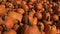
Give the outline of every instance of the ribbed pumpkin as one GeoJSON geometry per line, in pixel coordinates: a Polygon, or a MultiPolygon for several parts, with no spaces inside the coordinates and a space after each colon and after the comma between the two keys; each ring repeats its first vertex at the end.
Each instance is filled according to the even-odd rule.
{"type": "Polygon", "coordinates": [[[21,31],[22,29],[21,34],[40,34],[38,27],[36,25],[32,25],[31,26],[30,21],[28,21],[28,25],[23,25],[25,26],[21,29],[21,31]]]}

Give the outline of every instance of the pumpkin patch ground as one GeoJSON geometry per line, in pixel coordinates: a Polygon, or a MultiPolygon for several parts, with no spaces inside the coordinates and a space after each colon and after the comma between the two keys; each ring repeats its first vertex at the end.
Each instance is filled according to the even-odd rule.
{"type": "Polygon", "coordinates": [[[0,34],[60,34],[60,0],[0,0],[0,34]]]}

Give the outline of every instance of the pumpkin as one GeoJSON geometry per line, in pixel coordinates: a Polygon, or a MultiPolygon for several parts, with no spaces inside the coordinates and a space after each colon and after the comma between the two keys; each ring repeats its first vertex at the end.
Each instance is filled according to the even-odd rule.
{"type": "Polygon", "coordinates": [[[43,7],[41,3],[37,3],[36,6],[37,9],[41,9],[43,7]]]}
{"type": "Polygon", "coordinates": [[[36,12],[36,15],[37,19],[42,19],[42,14],[40,12],[36,12]]]}
{"type": "Polygon", "coordinates": [[[19,21],[20,23],[22,19],[22,15],[18,13],[14,12],[11,12],[7,15],[11,17],[11,18],[15,18],[14,19],[19,21]]]}
{"type": "Polygon", "coordinates": [[[5,9],[5,5],[0,5],[0,16],[2,16],[8,12],[6,8],[5,9]]]}
{"type": "Polygon", "coordinates": [[[12,18],[8,16],[7,15],[5,22],[5,23],[8,28],[12,28],[14,26],[15,20],[12,18]]]}
{"type": "Polygon", "coordinates": [[[15,30],[11,29],[8,28],[5,23],[2,23],[3,26],[5,30],[3,33],[4,34],[17,34],[15,30]]]}
{"type": "Polygon", "coordinates": [[[45,33],[48,34],[56,34],[57,32],[57,30],[55,29],[57,29],[55,25],[49,26],[51,25],[46,25],[45,28],[45,33]]]}
{"type": "Polygon", "coordinates": [[[40,34],[38,27],[35,25],[31,25],[29,21],[28,20],[28,25],[23,25],[25,26],[21,29],[21,31],[22,29],[21,34],[40,34]]]}
{"type": "Polygon", "coordinates": [[[30,10],[29,9],[28,5],[23,5],[23,9],[26,11],[30,10]]]}
{"type": "Polygon", "coordinates": [[[58,15],[53,15],[51,18],[51,20],[56,21],[60,20],[59,19],[58,15]]]}
{"type": "Polygon", "coordinates": [[[22,1],[22,4],[25,5],[27,4],[26,1],[22,1]]]}
{"type": "Polygon", "coordinates": [[[23,14],[24,14],[25,11],[23,10],[25,9],[19,8],[17,10],[18,13],[23,14]]]}

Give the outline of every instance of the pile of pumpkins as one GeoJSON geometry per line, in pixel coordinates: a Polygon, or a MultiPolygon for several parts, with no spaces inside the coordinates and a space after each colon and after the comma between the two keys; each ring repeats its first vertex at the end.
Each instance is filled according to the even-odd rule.
{"type": "Polygon", "coordinates": [[[0,34],[60,34],[60,0],[0,0],[0,34]]]}

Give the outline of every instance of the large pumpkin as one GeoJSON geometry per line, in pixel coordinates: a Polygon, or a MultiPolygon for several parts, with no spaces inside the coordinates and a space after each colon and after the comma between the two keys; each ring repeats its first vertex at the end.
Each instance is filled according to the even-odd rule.
{"type": "Polygon", "coordinates": [[[40,34],[38,27],[35,25],[31,25],[29,19],[28,21],[28,25],[24,25],[24,26],[21,30],[21,34],[40,34]]]}

